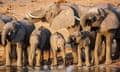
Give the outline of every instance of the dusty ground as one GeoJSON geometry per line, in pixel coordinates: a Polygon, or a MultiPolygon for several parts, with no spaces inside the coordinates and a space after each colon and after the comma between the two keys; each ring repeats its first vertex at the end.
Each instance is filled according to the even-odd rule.
{"type": "MultiPolygon", "coordinates": [[[[35,10],[37,10],[43,7],[47,7],[47,6],[57,0],[0,0],[0,13],[7,13],[16,17],[16,18],[20,20],[21,19],[24,17],[26,17],[27,13],[31,12],[35,10]]],[[[120,0],[103,0],[105,1],[101,0],[67,0],[67,1],[79,4],[90,6],[95,4],[106,3],[110,3],[116,5],[120,3],[120,0]]],[[[0,49],[0,56],[2,56],[4,54],[3,51],[5,49],[1,48],[0,49]]],[[[38,23],[37,22],[36,27],[39,27],[40,25],[40,23],[38,23]]],[[[47,23],[46,26],[48,27],[47,23]]],[[[118,64],[120,64],[119,62],[118,64]]],[[[61,31],[62,33],[62,30],[61,31]]]]}

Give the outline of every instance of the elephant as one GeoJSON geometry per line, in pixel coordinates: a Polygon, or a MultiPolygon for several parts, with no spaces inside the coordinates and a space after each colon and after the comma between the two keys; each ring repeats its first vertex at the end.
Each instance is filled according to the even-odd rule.
{"type": "Polygon", "coordinates": [[[36,22],[41,21],[45,22],[44,21],[49,23],[50,27],[56,30],[63,28],[66,28],[71,27],[75,25],[79,25],[80,21],[80,17],[84,14],[87,13],[88,10],[92,8],[109,8],[113,7],[113,5],[108,3],[109,4],[101,4],[90,6],[86,6],[78,4],[67,2],[63,3],[59,3],[61,4],[57,3],[53,3],[49,5],[47,6],[49,7],[42,8],[39,10],[33,11],[32,13],[28,13],[28,17],[32,20],[36,20],[36,22]]]}
{"type": "Polygon", "coordinates": [[[85,30],[90,31],[92,30],[97,32],[96,40],[95,45],[94,56],[95,54],[95,65],[98,65],[99,64],[98,55],[98,48],[102,40],[102,37],[105,37],[105,43],[106,45],[105,44],[106,51],[106,55],[105,53],[106,58],[105,60],[105,64],[110,64],[112,63],[111,54],[111,45],[113,44],[111,44],[116,32],[119,27],[119,22],[118,18],[115,13],[115,11],[114,13],[111,9],[105,8],[107,9],[99,8],[92,8],[94,9],[90,9],[85,15],[81,16],[81,20],[80,23],[84,31],[85,30]]]}
{"type": "Polygon", "coordinates": [[[63,63],[64,62],[65,64],[65,49],[64,51],[65,47],[65,40],[62,34],[58,32],[56,32],[52,34],[50,38],[50,43],[53,54],[53,65],[57,65],[57,54],[58,52],[62,52],[63,63]]]}
{"type": "Polygon", "coordinates": [[[8,23],[4,25],[3,30],[1,36],[1,40],[3,45],[5,45],[6,51],[6,66],[10,66],[11,65],[10,56],[12,48],[11,49],[11,44],[15,44],[16,45],[17,59],[17,66],[20,66],[21,67],[23,63],[23,65],[27,65],[27,48],[29,45],[29,39],[30,35],[35,28],[34,24],[26,18],[25,18],[21,20],[20,21],[16,20],[8,23]]]}
{"type": "Polygon", "coordinates": [[[73,33],[70,35],[70,37],[71,41],[75,42],[77,45],[77,50],[78,60],[78,64],[76,65],[81,66],[82,66],[82,55],[83,57],[82,53],[82,49],[86,50],[85,51],[85,62],[86,66],[90,66],[90,53],[91,51],[89,50],[93,50],[89,48],[91,48],[91,44],[93,44],[91,39],[91,35],[90,32],[86,31],[78,31],[80,32],[77,31],[73,33]]]}
{"type": "Polygon", "coordinates": [[[1,38],[1,33],[5,24],[7,24],[9,22],[17,20],[14,16],[9,15],[5,14],[0,14],[0,44],[4,49],[4,56],[2,56],[1,60],[5,61],[6,57],[5,58],[6,54],[6,50],[4,46],[2,45],[1,38]]]}
{"type": "Polygon", "coordinates": [[[49,51],[49,56],[50,54],[50,38],[51,34],[50,30],[42,26],[40,28],[33,30],[32,34],[30,36],[30,49],[29,62],[30,65],[33,66],[33,62],[36,54],[36,50],[37,52],[36,62],[35,66],[40,66],[40,61],[42,56],[45,51],[49,51]]]}

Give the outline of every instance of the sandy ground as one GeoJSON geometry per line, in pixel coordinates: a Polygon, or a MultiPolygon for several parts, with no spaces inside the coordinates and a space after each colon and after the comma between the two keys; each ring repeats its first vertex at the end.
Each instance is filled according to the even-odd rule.
{"type": "MultiPolygon", "coordinates": [[[[56,1],[57,0],[0,0],[0,13],[6,13],[14,16],[19,20],[23,18],[24,17],[26,17],[27,13],[31,12],[35,10],[37,10],[41,8],[49,6],[50,4],[56,1]]],[[[120,3],[120,0],[103,0],[105,1],[101,0],[67,0],[67,1],[79,4],[90,6],[95,4],[106,3],[110,3],[114,5],[116,5],[120,3]]],[[[0,56],[2,56],[4,54],[3,51],[5,49],[1,48],[0,49],[0,56]]],[[[38,27],[42,24],[39,23],[34,24],[37,26],[35,27],[38,27]]],[[[47,28],[48,26],[48,24],[44,24],[46,25],[47,28]]],[[[67,34],[65,32],[62,34],[67,34]]],[[[62,29],[61,32],[63,32],[62,29]]],[[[120,64],[119,62],[118,64],[120,64]]]]}

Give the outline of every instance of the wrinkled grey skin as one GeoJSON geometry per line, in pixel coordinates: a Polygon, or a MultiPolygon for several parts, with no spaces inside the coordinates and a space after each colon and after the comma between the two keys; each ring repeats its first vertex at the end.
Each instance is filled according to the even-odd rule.
{"type": "Polygon", "coordinates": [[[31,33],[35,27],[34,27],[33,23],[31,23],[28,19],[24,19],[20,21],[15,20],[17,21],[10,22],[4,25],[2,33],[2,44],[5,45],[6,49],[6,64],[7,66],[11,65],[10,59],[10,55],[12,51],[11,50],[11,44],[16,44],[17,58],[17,66],[22,66],[22,62],[26,65],[25,63],[27,63],[27,47],[29,44],[29,38],[31,33]]]}
{"type": "Polygon", "coordinates": [[[119,26],[119,22],[118,18],[114,12],[109,9],[108,9],[96,8],[98,9],[93,9],[89,11],[88,12],[88,13],[82,16],[81,17],[81,21],[80,23],[83,29],[83,30],[87,30],[88,31],[93,30],[97,32],[95,47],[95,53],[94,51],[95,59],[95,64],[97,65],[99,64],[98,55],[98,49],[100,44],[102,40],[102,36],[103,36],[107,39],[105,39],[106,48],[105,46],[106,50],[106,59],[105,64],[110,64],[112,63],[111,56],[111,46],[112,40],[114,37],[115,33],[119,26]],[[89,30],[88,28],[89,26],[89,30]]]}
{"type": "Polygon", "coordinates": [[[60,50],[58,51],[62,52],[62,57],[65,65],[65,49],[64,51],[65,45],[65,40],[62,34],[58,32],[57,32],[53,34],[52,34],[50,38],[50,42],[53,54],[53,59],[54,57],[53,61],[53,65],[57,65],[57,51],[60,50]]]}
{"type": "Polygon", "coordinates": [[[49,55],[50,53],[50,39],[51,33],[48,29],[44,27],[40,27],[39,29],[35,29],[32,33],[30,37],[30,48],[31,46],[30,51],[29,59],[29,63],[32,67],[36,53],[37,50],[37,52],[36,62],[35,66],[40,66],[41,59],[41,55],[42,56],[44,51],[49,51],[49,55]]]}

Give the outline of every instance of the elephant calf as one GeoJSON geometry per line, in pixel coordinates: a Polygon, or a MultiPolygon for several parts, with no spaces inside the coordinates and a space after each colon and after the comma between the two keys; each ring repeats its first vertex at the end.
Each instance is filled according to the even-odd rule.
{"type": "Polygon", "coordinates": [[[61,33],[57,32],[53,34],[52,34],[50,38],[51,47],[52,49],[54,61],[53,59],[53,65],[56,65],[57,63],[57,52],[62,52],[62,56],[64,60],[63,60],[65,63],[65,57],[64,59],[65,55],[64,52],[65,54],[64,49],[65,41],[63,35],[61,33]]]}
{"type": "Polygon", "coordinates": [[[78,51],[77,49],[78,57],[78,66],[82,66],[82,56],[81,58],[82,54],[82,49],[85,49],[85,57],[86,61],[85,62],[86,66],[90,66],[89,55],[90,42],[91,43],[90,41],[89,32],[85,31],[80,31],[82,32],[75,32],[70,35],[70,39],[74,41],[77,45],[77,47],[78,51]]]}
{"type": "Polygon", "coordinates": [[[43,27],[38,28],[40,29],[35,29],[32,33],[30,37],[30,46],[31,48],[30,49],[29,62],[30,65],[33,65],[33,63],[36,51],[37,49],[37,55],[36,62],[36,66],[40,66],[40,61],[44,50],[45,51],[50,51],[50,38],[51,32],[46,28],[42,26],[43,27]]]}

